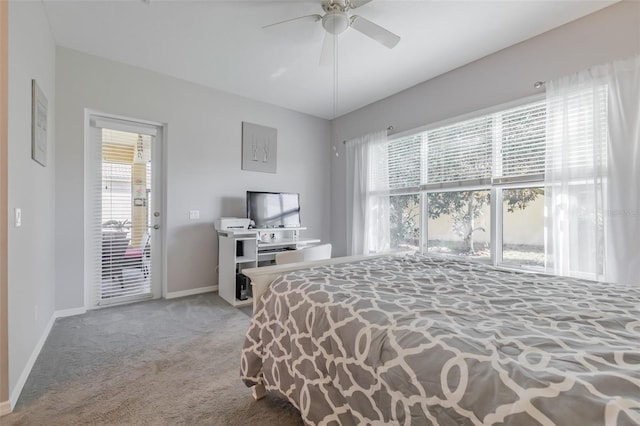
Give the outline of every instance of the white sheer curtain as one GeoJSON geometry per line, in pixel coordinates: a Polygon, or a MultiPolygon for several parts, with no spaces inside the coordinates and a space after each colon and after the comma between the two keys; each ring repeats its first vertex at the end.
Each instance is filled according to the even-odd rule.
{"type": "Polygon", "coordinates": [[[379,154],[387,139],[387,131],[378,131],[346,142],[347,192],[347,213],[350,223],[347,248],[350,255],[368,254],[373,251],[382,251],[389,248],[389,204],[388,197],[379,197],[372,194],[370,175],[372,161],[380,161],[379,154]]]}
{"type": "Polygon", "coordinates": [[[545,196],[547,240],[546,245],[547,270],[560,275],[579,276],[625,284],[640,284],[640,132],[640,56],[595,67],[547,83],[547,141],[545,179],[545,196]]]}
{"type": "Polygon", "coordinates": [[[625,61],[619,61],[603,68],[602,72],[606,72],[609,86],[609,128],[610,142],[608,152],[607,196],[608,208],[605,212],[605,225],[607,241],[607,257],[605,267],[605,280],[617,283],[640,286],[640,54],[625,61]]]}

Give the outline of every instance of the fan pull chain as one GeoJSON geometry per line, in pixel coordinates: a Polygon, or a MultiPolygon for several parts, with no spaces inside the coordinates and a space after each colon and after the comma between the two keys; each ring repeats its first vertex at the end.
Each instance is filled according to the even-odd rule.
{"type": "Polygon", "coordinates": [[[334,91],[333,114],[333,118],[337,118],[338,102],[338,69],[339,71],[338,64],[338,37],[333,35],[333,41],[334,45],[333,54],[334,55],[333,62],[334,67],[333,71],[334,83],[334,91]]]}

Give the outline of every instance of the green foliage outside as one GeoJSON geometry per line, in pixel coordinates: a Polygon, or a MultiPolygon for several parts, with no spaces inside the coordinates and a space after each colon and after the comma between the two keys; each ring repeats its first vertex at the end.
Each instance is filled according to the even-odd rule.
{"type": "MultiPolygon", "coordinates": [[[[427,215],[429,219],[437,219],[443,216],[450,216],[453,233],[462,239],[464,247],[461,254],[474,254],[474,233],[487,231],[482,227],[477,225],[477,220],[483,213],[484,207],[490,204],[490,191],[463,191],[461,192],[444,192],[427,194],[428,210],[427,215]]],[[[420,198],[418,194],[404,195],[390,197],[390,234],[392,248],[405,247],[419,247],[420,233],[420,198]]],[[[503,201],[508,213],[526,209],[529,204],[543,194],[543,188],[520,188],[504,191],[503,201]]]]}

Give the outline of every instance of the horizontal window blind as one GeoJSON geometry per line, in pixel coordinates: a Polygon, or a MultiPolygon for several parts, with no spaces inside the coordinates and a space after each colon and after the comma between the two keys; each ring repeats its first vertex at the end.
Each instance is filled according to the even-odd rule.
{"type": "MultiPolygon", "coordinates": [[[[92,221],[96,227],[93,239],[97,280],[95,293],[97,305],[116,303],[138,297],[151,297],[151,261],[148,201],[150,189],[151,171],[150,153],[152,136],[109,128],[98,128],[95,134],[100,164],[100,176],[96,176],[95,185],[95,208],[92,221]]],[[[94,126],[102,122],[93,120],[94,126]]],[[[108,122],[104,125],[110,125],[114,123],[108,122]]]]}
{"type": "Polygon", "coordinates": [[[545,161],[546,103],[541,101],[511,109],[495,115],[496,128],[494,149],[495,157],[493,178],[504,181],[509,180],[508,178],[520,178],[530,176],[540,177],[544,173],[545,161]]]}
{"type": "Polygon", "coordinates": [[[132,193],[131,183],[132,175],[132,165],[105,161],[102,165],[102,208],[101,215],[103,224],[108,222],[113,223],[120,223],[129,222],[131,217],[132,193]]]}
{"type": "Polygon", "coordinates": [[[371,150],[372,158],[371,188],[377,191],[381,191],[413,188],[417,190],[419,188],[421,177],[421,164],[422,134],[417,134],[408,137],[389,141],[376,148],[371,150]]]}
{"type": "Polygon", "coordinates": [[[543,179],[545,170],[546,108],[545,100],[494,113],[489,114],[389,141],[385,145],[386,149],[376,147],[369,150],[372,156],[370,177],[372,190],[393,193],[408,193],[417,189],[427,190],[453,188],[464,186],[485,186],[494,183],[538,181],[543,179]]]}
{"type": "Polygon", "coordinates": [[[429,185],[459,182],[480,182],[491,177],[493,116],[483,116],[477,118],[427,131],[427,141],[426,182],[422,183],[429,185]]]}

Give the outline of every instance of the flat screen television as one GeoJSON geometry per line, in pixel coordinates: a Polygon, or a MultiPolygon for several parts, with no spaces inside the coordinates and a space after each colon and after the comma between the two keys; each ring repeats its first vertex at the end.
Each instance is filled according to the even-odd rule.
{"type": "Polygon", "coordinates": [[[252,221],[255,228],[293,228],[301,226],[300,215],[299,193],[265,192],[247,191],[246,196],[246,201],[247,217],[252,221]]]}

